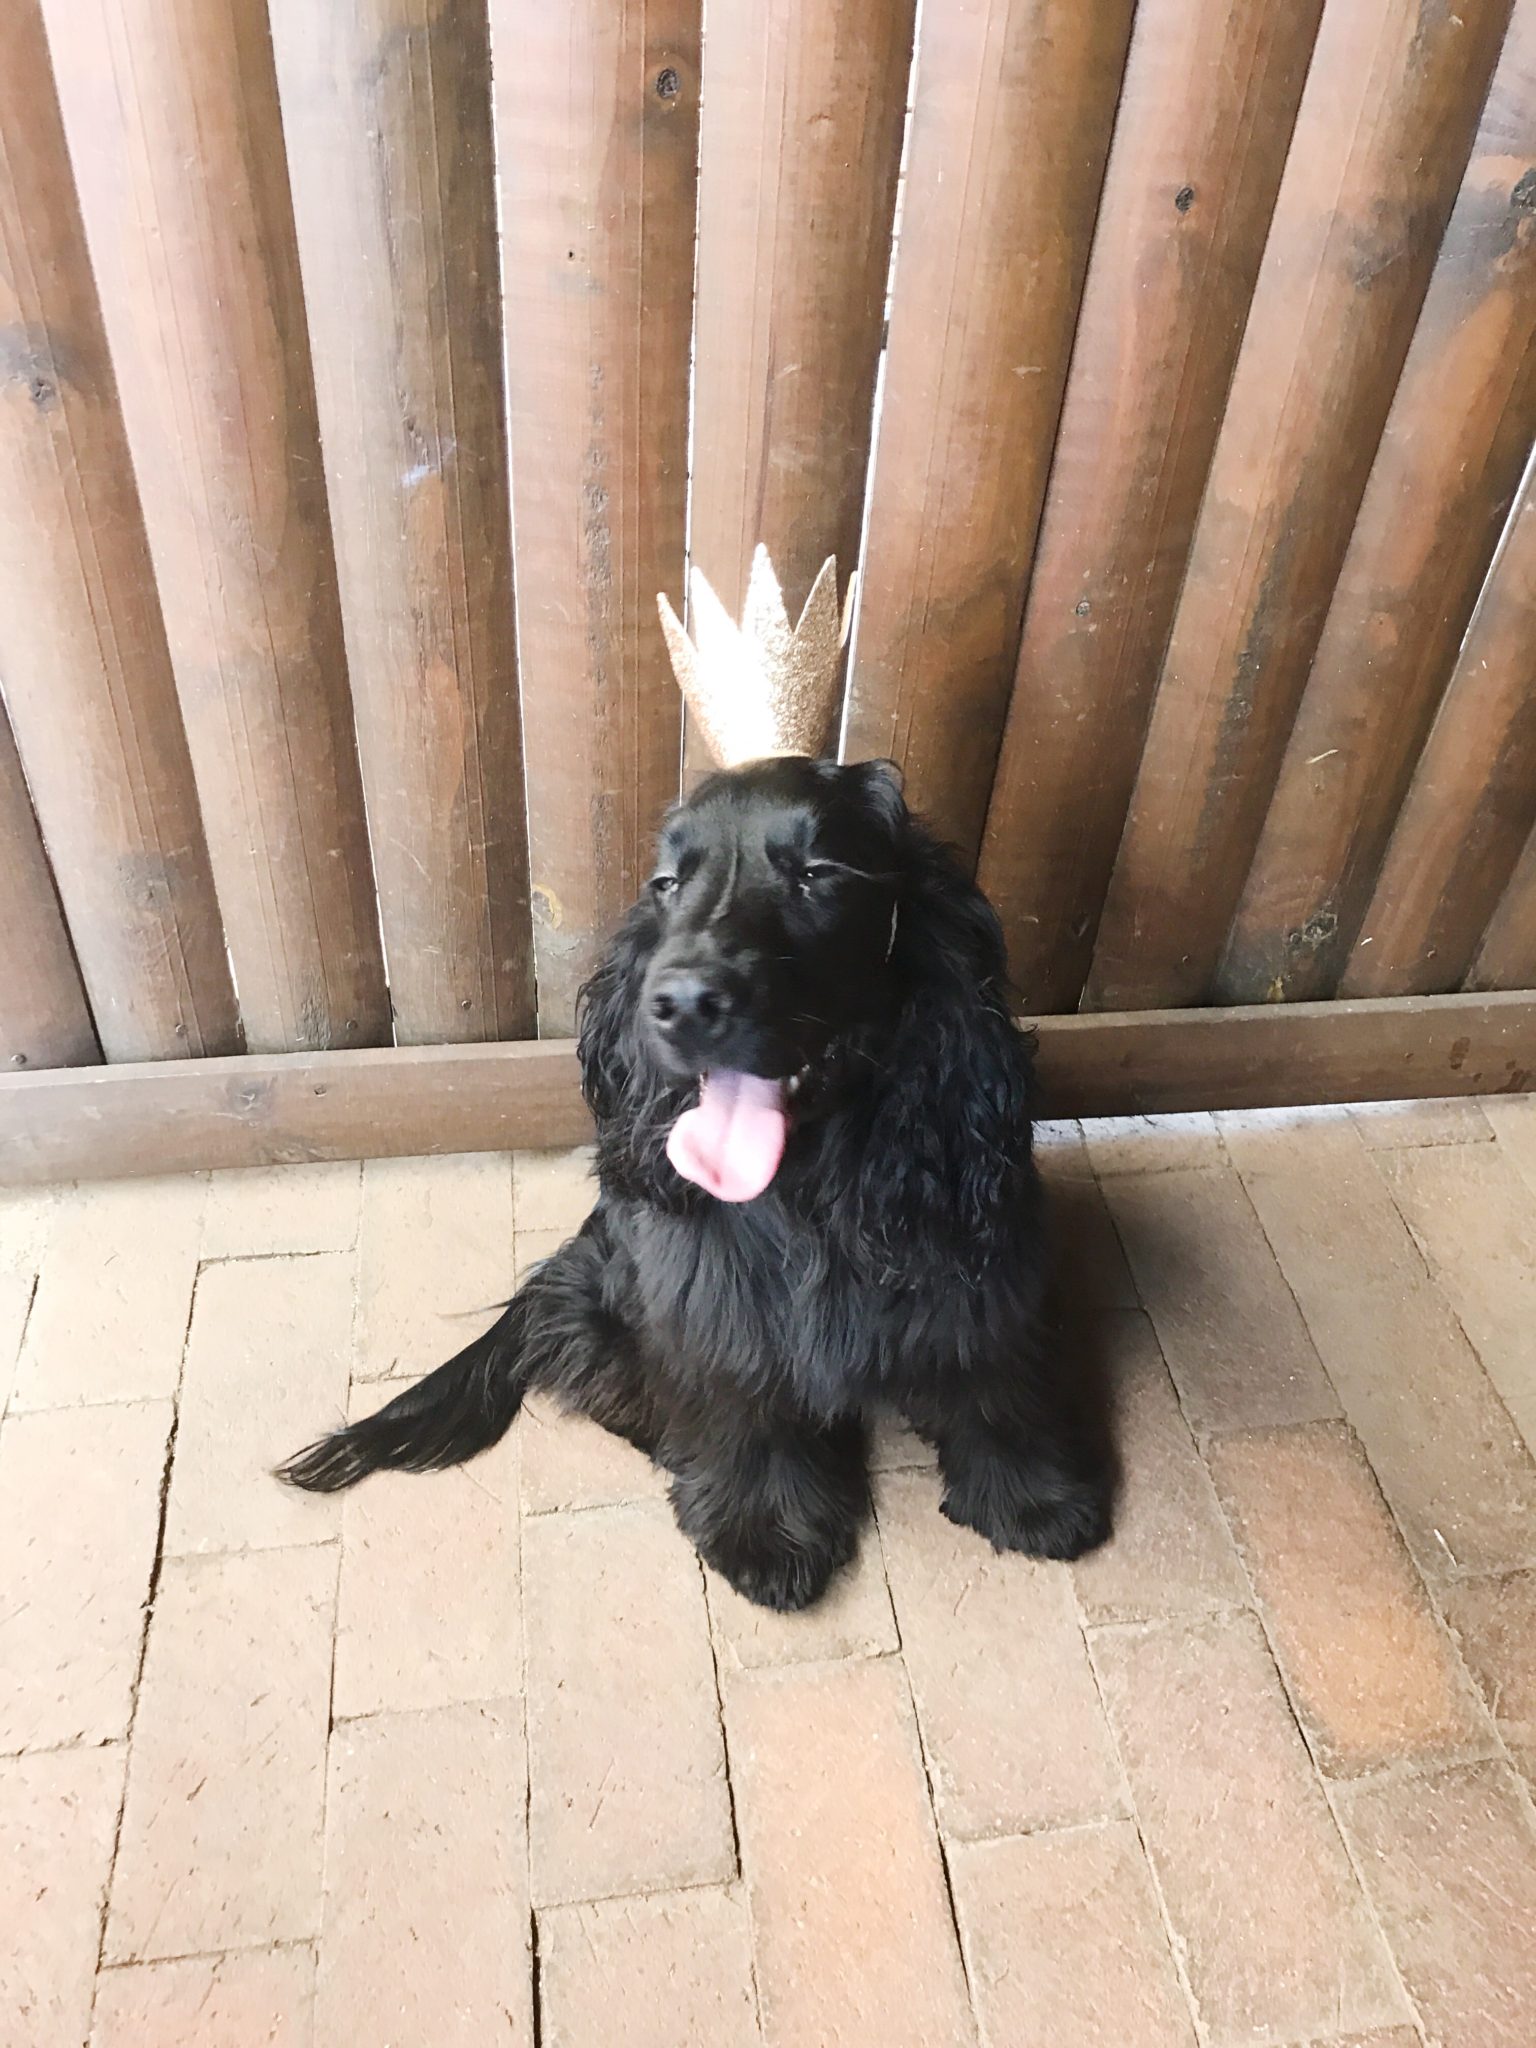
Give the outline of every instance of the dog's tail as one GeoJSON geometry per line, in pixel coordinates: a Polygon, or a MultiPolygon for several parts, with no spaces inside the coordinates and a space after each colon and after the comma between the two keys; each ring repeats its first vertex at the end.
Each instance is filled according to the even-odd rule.
{"type": "Polygon", "coordinates": [[[317,1441],[277,1468],[278,1478],[311,1492],[336,1492],[346,1488],[381,1469],[436,1470],[463,1462],[498,1441],[512,1425],[534,1375],[529,1341],[529,1300],[525,1292],[513,1300],[490,1330],[374,1414],[317,1441]]]}

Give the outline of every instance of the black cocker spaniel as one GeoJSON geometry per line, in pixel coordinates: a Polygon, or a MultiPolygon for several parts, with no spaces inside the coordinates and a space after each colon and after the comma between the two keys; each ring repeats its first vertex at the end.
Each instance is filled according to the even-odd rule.
{"type": "Polygon", "coordinates": [[[1042,1194],[1031,1154],[1031,1046],[1009,1015],[1000,930],[985,899],[907,808],[891,768],[774,759],[710,778],[665,821],[657,872],[585,992],[579,1048],[585,1092],[597,1124],[599,1202],[579,1234],[530,1275],[492,1329],[379,1412],[298,1454],[281,1473],[299,1487],[334,1491],[380,1468],[433,1469],[465,1460],[503,1436],[532,1387],[633,1441],[669,1473],[676,1517],[707,1563],[750,1599],[781,1610],[807,1606],[853,1553],[867,1502],[864,1417],[889,1403],[938,1449],[945,1514],[1002,1548],[1066,1560],[1109,1533],[1109,1459],[1079,1410],[1075,1375],[1048,1335],[1042,1194]]]}

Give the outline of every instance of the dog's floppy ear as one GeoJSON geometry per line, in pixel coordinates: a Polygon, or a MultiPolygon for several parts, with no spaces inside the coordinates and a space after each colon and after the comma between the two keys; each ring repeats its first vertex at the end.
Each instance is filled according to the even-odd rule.
{"type": "Polygon", "coordinates": [[[901,1018],[887,1058],[886,1083],[871,1128],[857,1193],[867,1234],[888,1248],[916,1241],[949,1248],[958,1265],[971,1268],[999,1251],[1018,1212],[1018,1199],[1030,1184],[1031,1047],[1013,1022],[1006,984],[1004,940],[994,910],[950,856],[914,824],[907,835],[907,871],[892,962],[901,988],[901,1018]]]}
{"type": "Polygon", "coordinates": [[[599,1122],[616,1117],[633,1084],[637,1060],[634,1030],[639,1008],[639,985],[652,938],[654,919],[648,903],[637,904],[619,928],[598,966],[580,991],[578,1051],[584,1097],[599,1122]]]}
{"type": "Polygon", "coordinates": [[[909,816],[903,793],[904,782],[903,771],[894,760],[877,759],[844,766],[840,772],[854,787],[867,808],[893,831],[899,831],[907,824],[909,816]]]}

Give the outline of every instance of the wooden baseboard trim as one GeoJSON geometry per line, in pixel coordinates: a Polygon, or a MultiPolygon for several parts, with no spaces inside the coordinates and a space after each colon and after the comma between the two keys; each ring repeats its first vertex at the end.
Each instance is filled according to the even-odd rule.
{"type": "MultiPolygon", "coordinates": [[[[18,1185],[320,1160],[570,1145],[590,1137],[571,1041],[275,1055],[82,1068],[0,1077],[0,1184],[18,1185]]],[[[1047,1115],[1094,1116],[1528,1091],[1536,1086],[1536,992],[1051,1017],[1039,1021],[1039,1067],[1047,1115]]]]}

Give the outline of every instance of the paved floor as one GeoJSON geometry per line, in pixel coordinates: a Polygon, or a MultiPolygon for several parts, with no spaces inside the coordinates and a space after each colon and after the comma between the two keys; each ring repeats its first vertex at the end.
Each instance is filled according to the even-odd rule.
{"type": "Polygon", "coordinates": [[[245,2048],[270,2041],[330,2048],[740,2048],[1037,2048],[1333,2043],[1532,2048],[1536,2007],[1536,1100],[1050,1128],[1044,1146],[1074,1273],[1117,1388],[1128,1481],[1115,1543],[1075,1570],[997,1559],[943,1521],[923,1449],[887,1431],[860,1565],[811,1617],[763,1617],[700,1571],[644,1462],[591,1427],[531,1412],[498,1450],[455,1475],[374,1481],[341,1503],[295,1497],[266,1476],[273,1459],[457,1347],[524,1261],[557,1243],[589,1200],[582,1159],[520,1156],[297,1169],[0,1197],[0,1775],[0,2039],[7,2048],[245,2048]]]}

